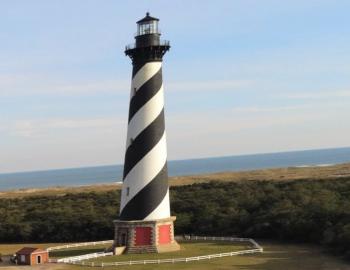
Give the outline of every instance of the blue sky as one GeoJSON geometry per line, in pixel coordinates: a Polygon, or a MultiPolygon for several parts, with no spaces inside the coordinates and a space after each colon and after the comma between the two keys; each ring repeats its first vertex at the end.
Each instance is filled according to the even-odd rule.
{"type": "Polygon", "coordinates": [[[159,18],[164,39],[170,40],[172,47],[165,57],[163,71],[166,100],[166,121],[169,159],[177,159],[350,146],[350,32],[349,1],[334,0],[282,1],[265,0],[219,1],[157,1],[39,0],[24,1],[2,0],[0,7],[0,172],[6,172],[114,164],[121,164],[124,156],[131,71],[131,62],[123,53],[125,45],[133,42],[133,36],[136,30],[136,21],[144,16],[146,11],[159,18]]]}

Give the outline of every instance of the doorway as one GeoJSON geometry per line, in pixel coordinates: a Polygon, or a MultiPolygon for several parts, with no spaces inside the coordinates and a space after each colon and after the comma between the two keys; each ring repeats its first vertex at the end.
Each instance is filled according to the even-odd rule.
{"type": "Polygon", "coordinates": [[[122,246],[126,246],[127,244],[127,234],[126,233],[122,233],[121,236],[121,244],[122,246]]]}
{"type": "Polygon", "coordinates": [[[128,232],[127,228],[121,228],[118,230],[118,234],[117,245],[120,246],[127,246],[128,240],[128,232]]]}
{"type": "Polygon", "coordinates": [[[37,264],[41,264],[41,256],[39,254],[37,257],[37,264]]]}

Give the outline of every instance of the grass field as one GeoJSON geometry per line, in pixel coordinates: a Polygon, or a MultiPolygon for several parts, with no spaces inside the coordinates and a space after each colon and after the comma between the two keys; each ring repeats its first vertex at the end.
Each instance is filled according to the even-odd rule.
{"type": "Polygon", "coordinates": [[[107,248],[111,246],[111,244],[103,244],[101,245],[88,246],[80,247],[76,247],[67,249],[55,250],[50,252],[50,257],[53,258],[57,258],[73,256],[77,256],[86,254],[90,253],[101,252],[105,250],[107,248]]]}
{"type": "Polygon", "coordinates": [[[157,259],[175,258],[196,256],[227,252],[247,249],[252,248],[251,246],[239,244],[232,243],[218,242],[194,242],[190,243],[180,243],[181,247],[181,250],[173,252],[168,253],[154,254],[128,254],[120,256],[115,256],[103,257],[90,260],[88,261],[99,262],[110,262],[121,261],[157,259]]]}
{"type": "MultiPolygon", "coordinates": [[[[345,261],[340,258],[326,254],[320,247],[312,245],[300,244],[291,244],[272,242],[258,241],[264,248],[264,253],[260,254],[249,255],[228,257],[196,262],[172,264],[128,266],[122,267],[118,267],[119,270],[148,270],[153,269],[157,270],[164,269],[171,270],[175,269],[194,270],[275,270],[350,270],[350,262],[345,261]]],[[[59,264],[47,264],[32,269],[73,270],[94,269],[96,268],[59,264]]],[[[14,270],[21,269],[28,269],[27,267],[19,266],[10,266],[8,267],[1,267],[1,270],[10,269],[14,270]]],[[[0,249],[7,253],[15,247],[1,244],[0,249]]],[[[197,245],[194,250],[190,250],[188,254],[194,254],[200,249],[197,245]]],[[[203,251],[207,252],[214,247],[209,245],[209,247],[203,247],[203,251]]],[[[160,255],[168,258],[176,253],[168,253],[160,255]]],[[[129,260],[131,257],[125,257],[119,260],[129,260]]],[[[32,244],[32,246],[42,246],[39,244],[32,244]]],[[[46,246],[51,246],[54,244],[43,244],[46,246]]],[[[138,259],[146,255],[139,255],[138,259]]],[[[189,246],[184,246],[188,251],[189,246]]],[[[107,259],[111,260],[112,256],[107,259]]],[[[18,245],[16,247],[22,247],[18,245]]]]}
{"type": "Polygon", "coordinates": [[[63,245],[68,244],[70,243],[19,243],[15,244],[11,243],[12,244],[1,243],[0,246],[0,253],[3,255],[11,255],[13,254],[20,249],[24,247],[35,247],[45,249],[49,247],[63,245]]]}
{"type": "MultiPolygon", "coordinates": [[[[138,266],[118,267],[118,269],[127,269],[131,270],[146,269],[199,269],[208,270],[212,269],[267,270],[341,270],[350,270],[350,263],[336,257],[327,254],[318,246],[285,244],[273,242],[259,242],[264,248],[265,252],[261,254],[238,256],[222,258],[206,261],[186,263],[138,266]]],[[[269,169],[243,172],[228,172],[195,176],[175,177],[170,179],[171,186],[186,185],[214,181],[242,181],[256,180],[289,181],[303,179],[341,179],[350,175],[350,163],[338,165],[322,167],[269,169]]],[[[61,196],[68,193],[97,192],[103,192],[121,188],[118,184],[110,184],[108,185],[98,185],[82,187],[62,187],[43,189],[30,189],[5,192],[0,192],[0,198],[17,198],[29,196],[61,196]]],[[[4,255],[12,254],[16,251],[25,246],[45,248],[51,246],[61,245],[64,243],[53,243],[41,244],[29,243],[27,244],[0,244],[0,252],[4,255]]],[[[188,252],[186,257],[199,255],[198,250],[205,254],[216,253],[228,251],[225,246],[219,252],[213,251],[214,245],[190,248],[183,243],[184,251],[188,252]]],[[[67,250],[53,253],[51,254],[57,257],[77,255],[104,250],[104,247],[96,247],[67,250]]],[[[91,268],[77,266],[58,264],[49,264],[37,267],[36,269],[60,269],[65,270],[74,269],[78,270],[91,268]]],[[[152,255],[140,255],[136,258],[132,255],[127,255],[122,257],[118,257],[118,260],[134,260],[151,259],[152,255]]],[[[167,254],[161,254],[159,258],[169,258],[170,254],[174,257],[184,257],[180,253],[169,253],[167,254]]],[[[26,269],[26,267],[6,266],[0,263],[0,270],[7,269],[26,269]]],[[[112,257],[104,257],[102,261],[116,260],[112,257]]],[[[231,251],[235,247],[228,247],[231,251]]]]}
{"type": "MultiPolygon", "coordinates": [[[[105,249],[106,248],[110,246],[110,244],[102,244],[104,245],[99,245],[82,247],[78,247],[66,249],[51,251],[50,253],[50,257],[55,257],[53,258],[62,257],[73,256],[96,252],[104,251],[105,249]]],[[[55,246],[59,246],[64,245],[70,243],[19,243],[17,244],[0,244],[0,253],[5,256],[11,255],[13,254],[20,249],[24,247],[35,247],[45,249],[49,247],[55,246]]]]}
{"type": "MultiPolygon", "coordinates": [[[[172,264],[152,265],[139,265],[120,267],[117,269],[124,270],[148,270],[153,269],[157,270],[164,269],[170,270],[174,269],[195,270],[212,270],[216,269],[225,270],[287,270],[350,270],[350,263],[338,258],[325,254],[319,247],[310,245],[288,244],[284,244],[272,242],[262,242],[265,252],[260,254],[227,257],[196,262],[172,264]]],[[[195,256],[201,254],[219,253],[242,248],[236,245],[228,245],[220,246],[216,243],[202,244],[204,243],[197,243],[195,244],[181,244],[185,249],[186,253],[175,253],[160,254],[158,258],[163,258],[180,257],[184,254],[187,256],[195,256]]],[[[109,257],[97,259],[94,261],[103,261],[124,260],[133,260],[152,259],[157,255],[128,255],[124,257],[109,257]]],[[[70,266],[70,269],[81,269],[81,267],[70,266]]]]}

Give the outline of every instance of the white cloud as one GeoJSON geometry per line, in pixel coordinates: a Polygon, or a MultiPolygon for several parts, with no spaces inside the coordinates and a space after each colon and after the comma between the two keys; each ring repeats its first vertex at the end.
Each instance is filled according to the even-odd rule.
{"type": "Polygon", "coordinates": [[[287,94],[282,96],[282,97],[290,99],[298,99],[303,100],[301,99],[306,99],[310,100],[311,99],[315,100],[324,99],[341,98],[345,98],[350,97],[350,90],[341,90],[333,91],[335,90],[331,90],[329,91],[309,92],[302,92],[287,94]]]}
{"type": "Polygon", "coordinates": [[[169,145],[169,158],[174,159],[229,155],[302,149],[334,147],[348,145],[348,138],[350,130],[350,125],[348,120],[349,110],[347,106],[338,107],[336,111],[332,106],[328,107],[296,106],[289,107],[263,108],[246,107],[239,110],[226,110],[213,114],[209,112],[197,114],[181,114],[169,116],[167,120],[167,130],[169,145]]]}
{"type": "MultiPolygon", "coordinates": [[[[350,113],[347,105],[334,110],[334,106],[326,107],[318,107],[316,111],[313,107],[275,107],[274,108],[260,107],[249,107],[236,110],[232,108],[214,112],[182,113],[167,115],[166,120],[169,159],[176,159],[277,151],[310,148],[332,147],[348,145],[350,126],[347,117],[350,113]]],[[[127,120],[123,117],[103,117],[99,118],[70,118],[34,119],[24,119],[13,122],[1,123],[2,133],[0,160],[0,170],[5,171],[40,169],[47,168],[57,168],[122,163],[125,150],[125,143],[127,120]],[[10,134],[10,141],[5,137],[10,134]]]]}
{"type": "Polygon", "coordinates": [[[119,118],[114,118],[109,118],[80,119],[57,119],[35,120],[18,120],[13,123],[7,123],[7,129],[8,133],[19,137],[34,138],[46,137],[50,136],[55,137],[55,135],[48,135],[52,132],[56,133],[62,131],[73,130],[79,130],[80,133],[83,130],[87,130],[87,132],[92,132],[97,129],[101,131],[113,130],[121,127],[126,122],[119,118]]]}
{"type": "Polygon", "coordinates": [[[238,90],[245,87],[250,86],[251,86],[253,82],[248,80],[222,80],[206,81],[200,80],[202,81],[194,81],[174,82],[166,83],[166,88],[170,90],[171,91],[207,91],[228,90],[238,90]]]}
{"type": "MultiPolygon", "coordinates": [[[[36,170],[73,167],[89,166],[121,163],[125,152],[126,128],[127,124],[125,119],[113,118],[104,117],[106,118],[55,119],[37,120],[23,120],[13,123],[7,123],[6,127],[1,131],[0,150],[0,171],[4,172],[36,170]]],[[[4,121],[0,124],[4,127],[4,121]]]]}
{"type": "MultiPolygon", "coordinates": [[[[81,81],[70,81],[60,78],[54,78],[39,74],[9,74],[5,75],[0,75],[0,96],[27,95],[45,94],[52,95],[74,95],[100,93],[116,93],[118,92],[129,93],[130,86],[130,82],[129,78],[124,80],[112,80],[104,79],[92,81],[87,80],[81,81]]],[[[201,81],[166,82],[165,83],[166,89],[170,91],[213,91],[238,90],[253,85],[253,82],[248,80],[223,80],[205,81],[201,80],[201,81]]]]}
{"type": "Polygon", "coordinates": [[[90,81],[86,80],[82,81],[66,81],[61,78],[53,78],[38,74],[9,74],[5,75],[0,75],[0,96],[27,95],[45,94],[52,95],[72,95],[81,94],[104,93],[108,92],[111,93],[123,92],[128,93],[130,86],[130,82],[126,80],[106,80],[90,81]]]}
{"type": "Polygon", "coordinates": [[[13,124],[13,127],[10,128],[12,134],[22,137],[32,137],[36,132],[36,128],[32,121],[25,120],[23,121],[18,121],[13,124]]]}
{"type": "Polygon", "coordinates": [[[270,107],[259,107],[255,106],[239,107],[233,108],[234,113],[235,112],[250,113],[261,113],[276,112],[280,112],[293,111],[310,108],[312,106],[308,105],[295,105],[294,106],[290,106],[270,107]]]}

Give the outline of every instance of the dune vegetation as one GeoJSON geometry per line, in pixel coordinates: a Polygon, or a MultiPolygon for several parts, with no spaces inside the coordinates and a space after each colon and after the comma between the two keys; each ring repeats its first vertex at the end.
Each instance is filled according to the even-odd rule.
{"type": "MultiPolygon", "coordinates": [[[[346,175],[346,169],[338,170],[340,177],[336,177],[334,169],[327,177],[306,178],[307,172],[301,177],[281,177],[261,177],[259,181],[257,175],[271,175],[271,171],[261,171],[242,173],[242,179],[239,180],[227,173],[221,179],[219,174],[208,176],[196,176],[201,182],[192,177],[185,185],[172,185],[171,190],[171,198],[172,214],[177,216],[176,227],[176,234],[187,234],[225,236],[237,236],[276,240],[299,243],[311,243],[324,246],[331,252],[350,258],[350,177],[346,175]]],[[[0,243],[31,242],[69,242],[113,239],[113,220],[118,218],[120,189],[114,188],[105,190],[70,191],[33,194],[33,196],[5,196],[0,199],[0,243]]]]}

